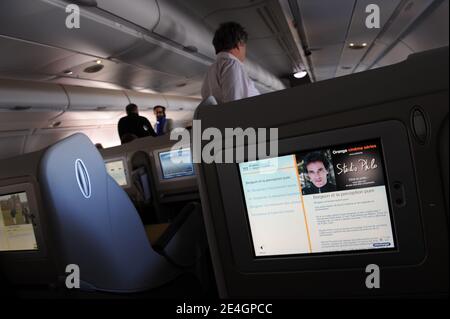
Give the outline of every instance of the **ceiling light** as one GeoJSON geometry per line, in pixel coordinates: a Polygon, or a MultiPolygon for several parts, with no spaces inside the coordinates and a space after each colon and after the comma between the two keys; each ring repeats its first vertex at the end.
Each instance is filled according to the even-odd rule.
{"type": "Polygon", "coordinates": [[[294,73],[294,75],[293,76],[298,79],[304,78],[307,74],[307,72],[305,70],[301,70],[301,71],[294,73]]]}
{"type": "Polygon", "coordinates": [[[352,43],[349,43],[348,47],[351,49],[356,49],[354,50],[362,49],[368,46],[368,43],[364,42],[365,43],[356,43],[350,42],[352,43]]]}

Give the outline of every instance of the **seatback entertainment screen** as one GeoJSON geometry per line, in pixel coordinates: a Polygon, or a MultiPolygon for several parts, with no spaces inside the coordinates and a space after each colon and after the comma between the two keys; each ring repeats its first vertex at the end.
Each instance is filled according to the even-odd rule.
{"type": "Polygon", "coordinates": [[[0,251],[15,251],[36,250],[38,249],[32,221],[32,214],[26,192],[19,192],[21,193],[16,193],[4,195],[0,194],[0,251]]]}
{"type": "Polygon", "coordinates": [[[240,163],[239,168],[255,255],[257,257],[267,256],[354,251],[395,248],[395,244],[390,210],[385,182],[385,174],[380,140],[374,140],[304,151],[279,157],[240,163]]]}
{"type": "Polygon", "coordinates": [[[165,151],[167,152],[160,152],[159,155],[160,164],[162,172],[162,178],[166,180],[181,177],[194,176],[194,169],[192,161],[191,148],[182,148],[184,149],[165,151]]]}
{"type": "Polygon", "coordinates": [[[117,160],[115,161],[105,162],[107,173],[116,181],[118,185],[123,186],[124,186],[128,185],[127,178],[125,170],[124,161],[122,160],[117,160]]]}

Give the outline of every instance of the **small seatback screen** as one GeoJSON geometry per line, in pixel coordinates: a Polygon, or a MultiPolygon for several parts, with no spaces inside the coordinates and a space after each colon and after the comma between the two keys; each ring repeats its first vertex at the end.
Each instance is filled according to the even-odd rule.
{"type": "Polygon", "coordinates": [[[159,155],[160,164],[162,172],[162,176],[164,180],[170,179],[189,176],[194,176],[194,169],[192,161],[191,148],[182,148],[184,149],[165,151],[167,152],[160,152],[159,155]]]}
{"type": "Polygon", "coordinates": [[[265,256],[289,255],[382,249],[391,249],[395,247],[391,216],[385,182],[385,174],[380,140],[334,146],[290,154],[283,156],[238,164],[247,209],[247,213],[256,257],[265,256]]]}
{"type": "Polygon", "coordinates": [[[32,222],[32,212],[30,209],[26,192],[22,192],[5,195],[0,194],[0,251],[14,251],[37,250],[37,243],[32,222]]]}
{"type": "Polygon", "coordinates": [[[107,173],[116,181],[118,185],[123,186],[129,185],[128,184],[123,160],[119,160],[115,161],[105,162],[107,173]]]}

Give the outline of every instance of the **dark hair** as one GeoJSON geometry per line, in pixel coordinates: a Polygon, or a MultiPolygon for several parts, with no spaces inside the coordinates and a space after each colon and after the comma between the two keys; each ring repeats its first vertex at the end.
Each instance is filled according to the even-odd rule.
{"type": "Polygon", "coordinates": [[[322,152],[319,151],[313,152],[307,154],[304,159],[304,166],[307,171],[307,167],[310,163],[317,162],[322,162],[324,166],[327,170],[329,170],[330,164],[328,160],[322,152]]]}
{"type": "Polygon", "coordinates": [[[223,51],[228,51],[238,46],[239,43],[242,42],[246,43],[248,38],[248,34],[245,30],[240,24],[233,22],[225,22],[227,23],[222,23],[216,31],[212,42],[215,48],[216,54],[223,51]]]}
{"type": "Polygon", "coordinates": [[[153,111],[154,111],[158,108],[162,108],[165,113],[166,107],[159,105],[157,105],[153,107],[153,111]]]}
{"type": "Polygon", "coordinates": [[[136,104],[130,103],[132,104],[128,104],[126,107],[126,111],[127,115],[129,115],[135,112],[138,108],[136,104]]]}

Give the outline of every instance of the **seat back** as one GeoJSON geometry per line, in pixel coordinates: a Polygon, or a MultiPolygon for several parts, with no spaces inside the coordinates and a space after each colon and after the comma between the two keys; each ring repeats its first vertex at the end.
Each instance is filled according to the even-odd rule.
{"type": "Polygon", "coordinates": [[[133,154],[131,158],[131,165],[133,170],[132,174],[133,182],[138,192],[138,197],[136,201],[136,206],[139,207],[139,212],[144,221],[151,223],[156,223],[165,222],[166,218],[163,217],[162,210],[158,200],[158,194],[155,187],[152,175],[152,170],[149,157],[147,153],[143,151],[138,151],[133,154]]]}
{"type": "Polygon", "coordinates": [[[141,199],[145,205],[151,203],[152,198],[150,185],[149,184],[149,176],[145,168],[144,167],[140,167],[132,172],[132,177],[134,185],[135,185],[139,192],[140,197],[140,201],[141,199]]]}
{"type": "Polygon", "coordinates": [[[47,149],[41,160],[39,176],[43,199],[46,204],[51,220],[52,237],[55,243],[58,266],[61,274],[65,273],[65,267],[70,264],[79,265],[81,282],[86,287],[97,290],[121,292],[132,292],[145,290],[162,284],[175,277],[179,273],[151,248],[141,221],[132,203],[126,194],[107,173],[102,159],[97,149],[84,134],[75,134],[59,142],[47,149]]]}

